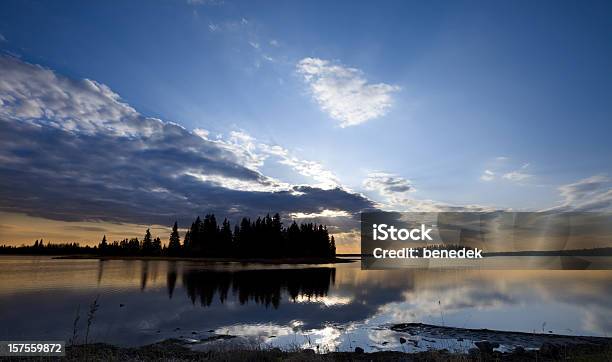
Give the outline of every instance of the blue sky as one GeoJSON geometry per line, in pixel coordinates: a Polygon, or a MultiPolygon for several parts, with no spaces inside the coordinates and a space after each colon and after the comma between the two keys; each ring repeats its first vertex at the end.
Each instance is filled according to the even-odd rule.
{"type": "Polygon", "coordinates": [[[268,177],[293,185],[307,185],[330,189],[330,182],[350,193],[361,194],[382,208],[405,209],[445,205],[538,210],[565,205],[610,202],[612,87],[612,6],[609,2],[545,1],[484,2],[468,1],[413,2],[409,1],[174,1],[87,2],[77,1],[5,1],[0,4],[0,46],[5,54],[23,63],[39,65],[66,79],[89,79],[105,85],[141,115],[181,124],[187,131],[208,130],[207,139],[230,141],[234,131],[234,144],[265,160],[245,165],[268,177]],[[273,145],[283,149],[283,157],[269,150],[273,145]]]}

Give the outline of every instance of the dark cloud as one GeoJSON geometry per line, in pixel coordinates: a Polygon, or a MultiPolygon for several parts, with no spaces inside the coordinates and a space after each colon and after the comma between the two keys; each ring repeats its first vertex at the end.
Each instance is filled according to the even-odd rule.
{"type": "Polygon", "coordinates": [[[286,214],[297,212],[315,213],[325,209],[347,211],[350,215],[372,206],[371,200],[340,188],[324,189],[308,186],[287,185],[264,175],[250,166],[240,145],[205,139],[175,124],[144,117],[123,102],[106,86],[89,80],[75,81],[57,75],[52,71],[8,57],[0,57],[0,99],[2,106],[0,113],[0,210],[66,221],[101,220],[121,222],[169,224],[177,219],[184,223],[190,222],[195,215],[211,212],[232,217],[253,216],[276,211],[286,214]]]}

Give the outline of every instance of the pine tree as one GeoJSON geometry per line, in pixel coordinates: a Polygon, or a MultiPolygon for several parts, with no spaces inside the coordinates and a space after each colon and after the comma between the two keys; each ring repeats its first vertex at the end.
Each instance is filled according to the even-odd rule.
{"type": "Polygon", "coordinates": [[[335,239],[333,235],[332,234],[331,238],[329,250],[329,256],[333,258],[334,257],[336,256],[336,248],[335,239]]]}
{"type": "Polygon", "coordinates": [[[178,231],[178,226],[176,221],[175,220],[170,236],[168,246],[168,253],[171,255],[178,255],[181,249],[180,238],[178,231]]]}
{"type": "Polygon", "coordinates": [[[161,239],[158,237],[157,237],[153,240],[152,245],[152,254],[155,255],[161,255],[162,247],[161,239]]]}
{"type": "Polygon", "coordinates": [[[102,252],[105,252],[107,250],[108,246],[107,240],[105,234],[102,239],[99,246],[99,250],[102,252]]]}
{"type": "Polygon", "coordinates": [[[185,233],[184,237],[183,246],[183,250],[188,252],[192,248],[191,237],[191,233],[189,230],[185,233]]]}
{"type": "Polygon", "coordinates": [[[224,219],[221,229],[220,234],[220,255],[225,257],[230,256],[232,249],[232,234],[230,222],[226,219],[224,219]]]}
{"type": "Polygon", "coordinates": [[[150,231],[150,229],[147,229],[144,238],[142,242],[142,250],[145,255],[152,253],[153,249],[152,237],[150,231]]]}

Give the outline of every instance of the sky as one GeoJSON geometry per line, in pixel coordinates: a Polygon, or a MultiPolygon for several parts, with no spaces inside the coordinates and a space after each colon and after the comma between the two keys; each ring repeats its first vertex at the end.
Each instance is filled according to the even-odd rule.
{"type": "Polygon", "coordinates": [[[372,209],[413,211],[510,209],[515,210],[608,210],[612,204],[612,41],[611,3],[603,1],[486,1],[383,1],[252,1],[198,0],[107,2],[8,0],[0,4],[0,243],[20,244],[42,236],[53,241],[97,242],[103,233],[129,236],[141,227],[155,226],[162,237],[175,219],[185,228],[195,216],[211,212],[231,218],[281,212],[286,220],[299,219],[325,222],[339,239],[339,251],[354,251],[358,212],[372,209]]]}

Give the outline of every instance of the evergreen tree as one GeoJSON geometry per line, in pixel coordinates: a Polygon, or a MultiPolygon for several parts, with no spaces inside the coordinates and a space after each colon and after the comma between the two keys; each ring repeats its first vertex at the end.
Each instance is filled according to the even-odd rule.
{"type": "Polygon", "coordinates": [[[105,235],[104,235],[99,245],[99,251],[105,253],[107,251],[108,247],[108,245],[107,240],[105,235]]]}
{"type": "Polygon", "coordinates": [[[191,250],[192,247],[191,242],[191,233],[188,229],[185,234],[184,237],[183,246],[183,250],[187,251],[191,250]]]}
{"type": "Polygon", "coordinates": [[[162,249],[162,243],[160,238],[158,237],[157,237],[153,240],[152,245],[152,254],[155,255],[161,255],[162,249]]]}
{"type": "Polygon", "coordinates": [[[332,234],[331,238],[329,250],[329,256],[331,257],[335,257],[336,255],[336,248],[335,239],[333,235],[332,234]]]}
{"type": "Polygon", "coordinates": [[[168,251],[169,255],[178,255],[180,252],[181,246],[180,241],[180,237],[178,231],[178,226],[176,221],[175,220],[170,236],[168,246],[168,251]]]}
{"type": "Polygon", "coordinates": [[[228,256],[232,254],[233,250],[233,241],[231,227],[230,222],[226,219],[224,219],[220,232],[219,240],[220,246],[220,250],[221,256],[228,256]]]}
{"type": "Polygon", "coordinates": [[[147,229],[144,238],[142,242],[142,250],[143,254],[147,255],[152,254],[153,250],[153,244],[152,237],[150,231],[150,229],[147,229]]]}
{"type": "MultiPolygon", "coordinates": [[[[141,244],[138,238],[132,238],[128,242],[126,238],[126,253],[132,255],[136,255],[142,252],[141,244]]],[[[150,232],[149,235],[150,237],[150,232]]]]}

